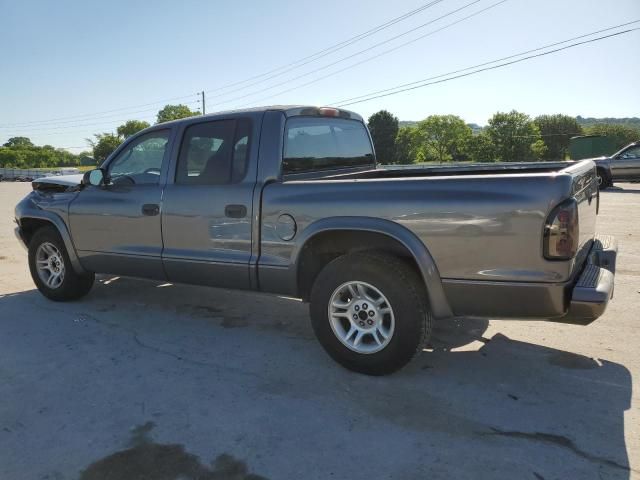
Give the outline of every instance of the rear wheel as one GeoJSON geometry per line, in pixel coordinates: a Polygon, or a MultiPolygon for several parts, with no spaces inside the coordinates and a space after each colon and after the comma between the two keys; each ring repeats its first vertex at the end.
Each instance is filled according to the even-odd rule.
{"type": "Polygon", "coordinates": [[[349,253],[332,261],[321,271],[312,288],[310,309],[312,324],[318,340],[332,358],[348,369],[370,375],[382,375],[394,372],[404,366],[421,350],[431,331],[431,316],[428,309],[424,285],[419,275],[402,259],[383,253],[349,253]]]}
{"type": "Polygon", "coordinates": [[[39,291],[48,298],[55,301],[64,301],[77,299],[86,295],[90,290],[94,282],[94,273],[89,273],[80,275],[74,271],[64,243],[57,230],[52,227],[43,227],[35,232],[29,243],[28,257],[31,276],[39,291]]]}

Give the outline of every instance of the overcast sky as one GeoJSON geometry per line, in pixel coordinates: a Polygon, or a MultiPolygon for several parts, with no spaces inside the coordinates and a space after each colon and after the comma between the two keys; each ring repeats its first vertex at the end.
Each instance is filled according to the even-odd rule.
{"type": "MultiPolygon", "coordinates": [[[[344,99],[453,71],[640,18],[640,0],[509,0],[471,18],[381,56],[386,51],[493,5],[497,0],[443,0],[394,25],[338,51],[271,79],[260,78],[222,91],[218,88],[277,68],[313,54],[426,4],[427,0],[322,0],[177,1],[173,0],[96,2],[83,0],[33,1],[0,0],[0,144],[12,136],[28,136],[36,143],[81,150],[92,133],[112,131],[127,119],[142,119],[153,122],[156,111],[166,103],[196,102],[195,92],[207,90],[207,112],[252,105],[279,104],[330,105],[344,99]],[[443,18],[362,54],[357,53],[447,14],[443,18]],[[367,59],[371,60],[289,92],[281,93],[367,59]]],[[[366,116],[385,108],[403,120],[419,120],[431,114],[454,114],[482,126],[494,112],[515,109],[534,115],[549,113],[602,117],[640,116],[640,30],[627,34],[468,77],[347,107],[366,116]]],[[[188,103],[194,110],[200,104],[188,103]]]]}

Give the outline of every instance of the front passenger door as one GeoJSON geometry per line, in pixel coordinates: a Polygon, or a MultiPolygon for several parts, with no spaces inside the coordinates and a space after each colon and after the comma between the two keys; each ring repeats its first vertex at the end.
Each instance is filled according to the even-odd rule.
{"type": "Polygon", "coordinates": [[[166,175],[170,129],[160,129],[132,139],[104,166],[107,172],[108,183],[103,186],[86,185],[69,207],[71,234],[82,263],[87,269],[98,272],[161,279],[165,279],[161,258],[162,240],[160,219],[163,183],[166,175]]]}

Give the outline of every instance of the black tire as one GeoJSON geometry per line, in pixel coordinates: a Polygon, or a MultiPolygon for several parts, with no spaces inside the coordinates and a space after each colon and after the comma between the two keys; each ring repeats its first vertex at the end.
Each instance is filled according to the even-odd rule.
{"type": "Polygon", "coordinates": [[[388,254],[376,252],[362,252],[344,255],[333,260],[320,273],[314,283],[310,299],[310,314],[313,328],[319,341],[329,355],[336,361],[349,370],[369,375],[385,375],[399,370],[412,360],[421,350],[431,334],[432,320],[428,305],[424,284],[420,276],[402,259],[388,254]],[[336,289],[347,282],[354,281],[364,282],[376,288],[387,298],[395,319],[395,327],[388,343],[383,349],[374,353],[359,353],[347,347],[336,335],[330,323],[328,309],[331,298],[336,289]]]}
{"type": "Polygon", "coordinates": [[[31,276],[38,290],[46,297],[55,301],[67,301],[79,299],[87,294],[91,289],[93,285],[95,277],[94,273],[81,274],[75,273],[63,241],[57,230],[53,227],[44,227],[37,230],[34,234],[29,243],[28,259],[31,276]],[[36,264],[36,257],[39,247],[46,243],[51,244],[59,251],[64,269],[64,275],[61,283],[54,288],[49,287],[40,276],[36,264]]]}
{"type": "Polygon", "coordinates": [[[600,190],[604,190],[613,186],[613,182],[609,174],[603,169],[597,169],[597,174],[600,179],[599,188],[600,190]]]}

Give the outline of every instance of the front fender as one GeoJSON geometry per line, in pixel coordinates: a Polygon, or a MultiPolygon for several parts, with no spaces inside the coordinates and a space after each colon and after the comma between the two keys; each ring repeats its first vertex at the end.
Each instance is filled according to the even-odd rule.
{"type": "MultiPolygon", "coordinates": [[[[21,230],[24,221],[30,219],[48,222],[57,229],[63,241],[68,253],[73,269],[79,274],[84,274],[86,271],[81,264],[67,226],[64,221],[57,213],[40,208],[31,195],[29,195],[16,205],[15,212],[15,216],[21,230]]],[[[24,231],[19,234],[23,239],[25,238],[24,231]]]]}
{"type": "Polygon", "coordinates": [[[436,318],[452,317],[452,312],[444,292],[439,272],[433,258],[424,243],[414,234],[403,226],[391,221],[372,217],[332,217],[319,220],[307,226],[296,239],[295,246],[291,254],[291,263],[297,273],[300,255],[306,243],[319,234],[331,231],[365,231],[385,235],[402,244],[410,253],[415,260],[425,284],[432,313],[436,318]]]}

